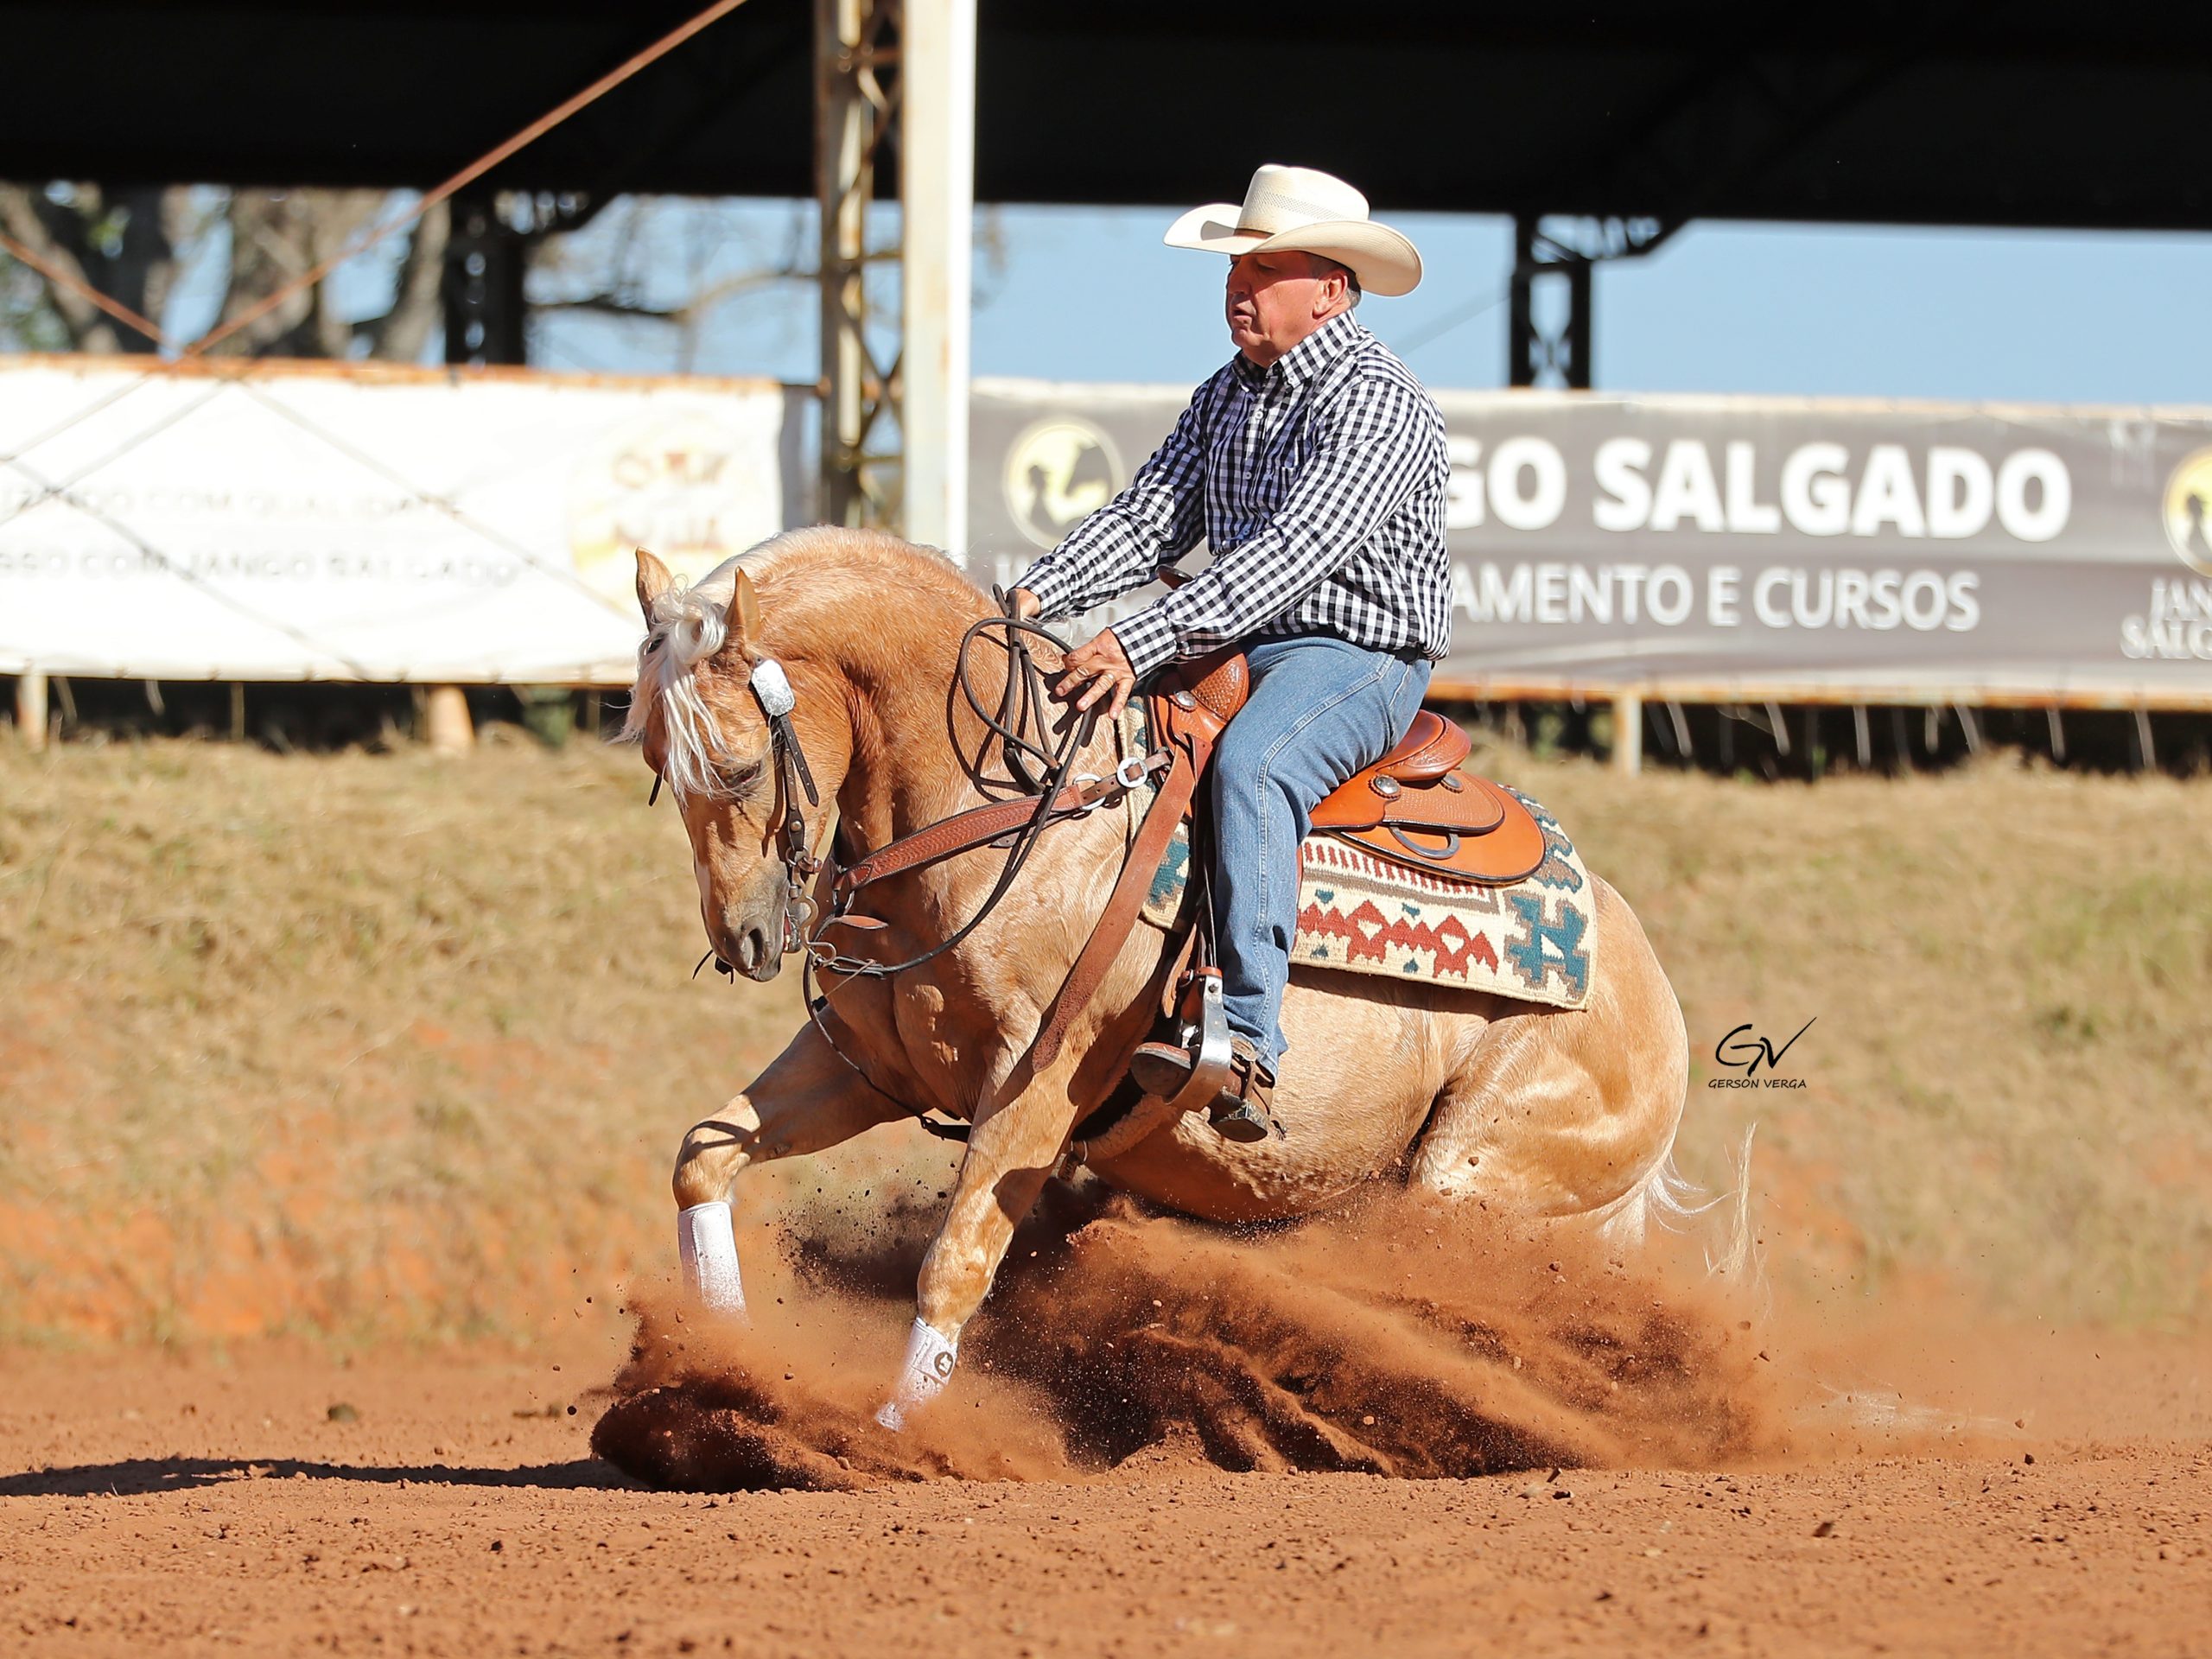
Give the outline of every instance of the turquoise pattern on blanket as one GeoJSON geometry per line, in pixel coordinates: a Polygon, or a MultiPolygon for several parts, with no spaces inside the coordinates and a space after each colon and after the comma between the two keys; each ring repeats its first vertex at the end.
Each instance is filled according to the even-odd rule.
{"type": "Polygon", "coordinates": [[[1145,907],[1148,913],[1170,916],[1178,910],[1188,880],[1191,852],[1187,834],[1179,829],[1172,837],[1149,887],[1145,907]]]}
{"type": "Polygon", "coordinates": [[[1552,917],[1546,917],[1547,901],[1542,894],[1508,889],[1503,894],[1518,918],[1522,931],[1505,943],[1504,954],[1529,990],[1544,989],[1548,976],[1555,971],[1577,999],[1587,995],[1591,957],[1583,942],[1587,925],[1582,910],[1561,899],[1552,917]]]}

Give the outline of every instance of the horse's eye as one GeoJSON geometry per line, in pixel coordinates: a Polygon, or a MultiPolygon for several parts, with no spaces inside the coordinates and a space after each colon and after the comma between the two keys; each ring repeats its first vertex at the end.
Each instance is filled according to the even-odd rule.
{"type": "Polygon", "coordinates": [[[724,769],[721,775],[724,791],[734,797],[747,793],[759,782],[763,772],[762,763],[755,760],[741,764],[724,769]]]}

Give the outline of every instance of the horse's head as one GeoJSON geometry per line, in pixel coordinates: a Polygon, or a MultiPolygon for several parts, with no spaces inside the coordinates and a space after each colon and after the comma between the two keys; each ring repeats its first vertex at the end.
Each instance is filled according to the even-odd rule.
{"type": "MultiPolygon", "coordinates": [[[[706,936],[717,957],[755,981],[771,980],[780,969],[788,906],[787,874],[779,834],[785,804],[769,721],[751,683],[765,650],[760,601],[750,578],[733,560],[691,587],[681,586],[661,560],[640,549],[636,588],[647,628],[624,736],[640,742],[646,762],[674,796],[690,838],[706,936]]],[[[804,709],[793,720],[810,760],[843,753],[804,709]]]]}

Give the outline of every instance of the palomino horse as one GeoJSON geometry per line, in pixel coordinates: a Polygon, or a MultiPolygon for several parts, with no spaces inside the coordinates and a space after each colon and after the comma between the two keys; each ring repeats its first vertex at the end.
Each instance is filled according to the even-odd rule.
{"type": "MultiPolygon", "coordinates": [[[[1274,1105],[1287,1137],[1238,1145],[1214,1133],[1202,1113],[1174,1117],[1112,1156],[1073,1148],[1109,1184],[1197,1217],[1241,1223],[1314,1213],[1381,1173],[1524,1218],[1587,1218],[1623,1241],[1641,1237],[1648,1217],[1679,1208],[1670,1154],[1685,1096],[1688,1042],[1677,1001],[1637,919],[1619,895],[1598,880],[1599,940],[1586,1006],[1570,1011],[1315,969],[1294,973],[1282,1018],[1291,1044],[1274,1105]]],[[[748,1087],[683,1137],[672,1178],[687,1282],[712,1306],[743,1307],[728,1203],[735,1177],[755,1163],[823,1149],[926,1108],[972,1126],[948,1210],[922,1266],[908,1356],[881,1420],[894,1427],[950,1376],[961,1332],[984,1299],[1013,1233],[1155,1016],[1164,947],[1157,930],[1136,927],[1050,1064],[1033,1065],[1029,1051],[1115,880],[1135,826],[1125,801],[1054,827],[984,923],[946,953],[893,978],[831,979],[831,1002],[748,1087]]],[[[639,553],[639,594],[649,630],[626,728],[676,796],[691,845],[706,935],[719,957],[756,981],[773,978],[799,929],[780,836],[795,779],[772,740],[771,715],[787,717],[824,803],[802,855],[851,861],[983,799],[968,760],[984,752],[985,728],[950,691],[963,632],[991,607],[944,558],[881,534],[816,527],[782,534],[685,589],[649,553],[639,553]]],[[[974,917],[996,884],[1006,854],[978,848],[871,887],[866,954],[886,963],[917,957],[974,917]]],[[[1102,778],[1114,772],[1111,730],[1103,723],[1082,764],[1102,778]]]]}

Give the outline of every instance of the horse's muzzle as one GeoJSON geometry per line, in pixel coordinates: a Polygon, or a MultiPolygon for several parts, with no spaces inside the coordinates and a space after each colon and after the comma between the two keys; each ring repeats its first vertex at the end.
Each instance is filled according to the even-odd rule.
{"type": "Polygon", "coordinates": [[[736,964],[748,978],[763,982],[772,980],[780,972],[783,958],[779,938],[772,942],[762,929],[754,926],[745,931],[736,942],[740,953],[736,964]]]}
{"type": "Polygon", "coordinates": [[[710,939],[719,957],[747,977],[760,983],[773,979],[780,971],[783,957],[780,919],[738,924],[727,920],[710,939]]]}

